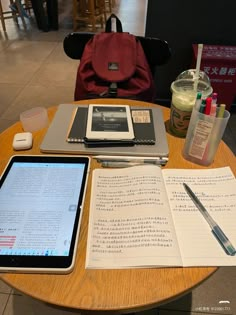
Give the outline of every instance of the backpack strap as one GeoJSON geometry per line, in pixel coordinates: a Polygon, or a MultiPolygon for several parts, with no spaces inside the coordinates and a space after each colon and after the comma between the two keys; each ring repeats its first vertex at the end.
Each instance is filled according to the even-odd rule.
{"type": "Polygon", "coordinates": [[[114,14],[111,14],[106,23],[105,32],[123,32],[122,24],[118,17],[114,14]]]}

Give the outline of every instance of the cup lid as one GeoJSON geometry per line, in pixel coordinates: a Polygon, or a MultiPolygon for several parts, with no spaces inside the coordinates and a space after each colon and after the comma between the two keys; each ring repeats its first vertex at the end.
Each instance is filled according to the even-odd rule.
{"type": "Polygon", "coordinates": [[[206,73],[202,71],[199,72],[199,75],[197,79],[196,74],[196,69],[191,69],[183,71],[180,75],[178,75],[176,79],[171,85],[171,92],[183,92],[188,91],[188,93],[193,93],[194,95],[199,92],[203,93],[204,98],[211,95],[213,91],[210,80],[206,73]]]}
{"type": "MultiPolygon", "coordinates": [[[[196,80],[196,69],[189,69],[184,71],[177,76],[176,80],[187,79],[192,80],[196,80]]],[[[211,84],[210,80],[208,76],[204,71],[200,70],[199,72],[198,79],[205,82],[210,86],[211,86],[211,84]]]]}

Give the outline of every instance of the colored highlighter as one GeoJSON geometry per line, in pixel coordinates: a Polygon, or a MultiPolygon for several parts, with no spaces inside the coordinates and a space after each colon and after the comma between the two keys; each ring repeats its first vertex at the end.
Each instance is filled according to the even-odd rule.
{"type": "Polygon", "coordinates": [[[218,110],[217,118],[223,118],[224,116],[225,109],[226,105],[224,104],[220,104],[219,111],[218,110]]]}
{"type": "Polygon", "coordinates": [[[214,116],[215,118],[216,114],[217,107],[216,103],[212,103],[211,106],[210,116],[214,116]]]}
{"type": "Polygon", "coordinates": [[[209,96],[206,100],[206,104],[205,113],[206,115],[210,115],[212,102],[212,98],[210,97],[209,96]]]}
{"type": "Polygon", "coordinates": [[[212,104],[217,104],[217,98],[218,94],[217,93],[213,93],[212,96],[212,104]]]}
{"type": "Polygon", "coordinates": [[[202,99],[201,101],[202,94],[203,93],[199,92],[198,91],[195,104],[195,108],[198,112],[199,110],[201,105],[202,99]]]}
{"type": "Polygon", "coordinates": [[[206,104],[206,100],[203,99],[201,104],[199,110],[200,113],[204,113],[205,111],[206,104]]]}

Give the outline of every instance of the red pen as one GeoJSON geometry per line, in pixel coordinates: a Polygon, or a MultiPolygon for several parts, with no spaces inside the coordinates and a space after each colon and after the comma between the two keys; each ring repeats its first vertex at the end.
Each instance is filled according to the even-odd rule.
{"type": "Polygon", "coordinates": [[[212,98],[210,97],[209,96],[206,100],[206,104],[205,113],[206,115],[210,115],[211,110],[212,98]]]}

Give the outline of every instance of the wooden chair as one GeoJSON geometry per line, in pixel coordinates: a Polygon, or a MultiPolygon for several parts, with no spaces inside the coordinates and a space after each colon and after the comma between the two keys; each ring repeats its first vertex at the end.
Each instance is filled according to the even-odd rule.
{"type": "Polygon", "coordinates": [[[23,6],[26,12],[30,15],[31,15],[31,10],[33,9],[32,6],[31,1],[29,0],[24,0],[23,6]]]}
{"type": "Polygon", "coordinates": [[[112,1],[110,0],[104,0],[105,4],[106,11],[111,13],[112,11],[112,1]],[[108,11],[107,9],[108,7],[108,11]]]}
{"type": "Polygon", "coordinates": [[[73,0],[73,25],[74,31],[76,31],[78,27],[78,22],[83,21],[92,26],[92,31],[95,32],[96,30],[96,23],[98,19],[99,21],[100,22],[102,29],[106,20],[106,13],[105,4],[104,0],[73,0]]]}
{"type": "Polygon", "coordinates": [[[13,6],[15,5],[17,10],[15,11],[10,9],[5,11],[3,9],[1,0],[0,1],[0,17],[2,25],[3,31],[6,32],[6,29],[5,20],[8,19],[12,18],[18,25],[18,17],[20,17],[21,18],[24,29],[28,28],[27,27],[26,24],[22,10],[22,8],[20,0],[11,0],[9,1],[9,5],[13,6]]]}

